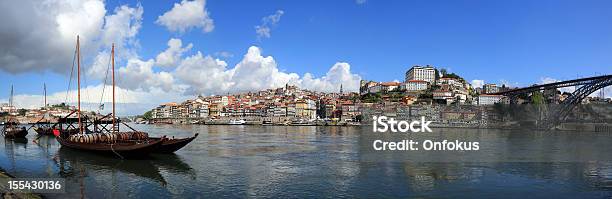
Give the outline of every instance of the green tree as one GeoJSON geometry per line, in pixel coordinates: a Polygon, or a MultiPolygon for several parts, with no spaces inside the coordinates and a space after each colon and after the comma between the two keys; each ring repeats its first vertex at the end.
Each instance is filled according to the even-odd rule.
{"type": "Polygon", "coordinates": [[[443,69],[440,69],[440,72],[444,78],[445,77],[447,76],[447,70],[445,68],[441,68],[443,69]]]}
{"type": "Polygon", "coordinates": [[[21,108],[23,109],[18,109],[18,114],[21,116],[25,116],[25,115],[27,111],[28,110],[21,108]]]}
{"type": "Polygon", "coordinates": [[[148,111],[143,114],[143,119],[148,120],[153,118],[152,115],[153,117],[152,111],[148,111]]]}
{"type": "Polygon", "coordinates": [[[543,96],[541,92],[537,91],[535,92],[533,92],[531,96],[531,103],[536,105],[540,105],[544,104],[545,101],[543,96]]]}

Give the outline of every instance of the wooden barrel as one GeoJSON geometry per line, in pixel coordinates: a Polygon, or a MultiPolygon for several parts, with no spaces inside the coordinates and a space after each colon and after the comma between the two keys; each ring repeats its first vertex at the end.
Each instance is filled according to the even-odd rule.
{"type": "Polygon", "coordinates": [[[90,134],[86,134],[85,136],[84,134],[84,143],[91,143],[91,135],[90,134]]]}
{"type": "Polygon", "coordinates": [[[146,139],[148,138],[148,134],[144,132],[133,132],[132,135],[132,139],[141,140],[146,139]]]}
{"type": "Polygon", "coordinates": [[[101,139],[98,141],[103,142],[107,142],[107,133],[103,133],[101,134],[99,139],[101,139]]]}
{"type": "Polygon", "coordinates": [[[94,135],[94,143],[98,143],[100,139],[101,135],[101,133],[97,133],[95,134],[94,135]]]}

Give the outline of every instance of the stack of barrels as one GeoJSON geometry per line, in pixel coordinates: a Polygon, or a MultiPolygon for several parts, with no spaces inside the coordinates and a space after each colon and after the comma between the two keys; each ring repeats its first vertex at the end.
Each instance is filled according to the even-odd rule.
{"type": "Polygon", "coordinates": [[[69,136],[69,140],[73,142],[84,143],[89,143],[110,142],[115,142],[119,139],[118,135],[111,133],[94,133],[90,134],[76,134],[69,136]]]}
{"type": "Polygon", "coordinates": [[[149,138],[148,133],[144,132],[142,132],[136,131],[138,132],[133,132],[131,138],[131,139],[138,140],[142,140],[147,139],[149,138]]]}
{"type": "Polygon", "coordinates": [[[71,142],[86,143],[115,142],[118,140],[141,140],[148,139],[148,133],[142,132],[122,132],[118,133],[104,133],[80,134],[75,134],[70,136],[69,139],[71,142]]]}

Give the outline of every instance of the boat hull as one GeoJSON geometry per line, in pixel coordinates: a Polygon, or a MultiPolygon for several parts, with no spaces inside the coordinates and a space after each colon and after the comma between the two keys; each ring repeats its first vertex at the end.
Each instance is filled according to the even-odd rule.
{"type": "Polygon", "coordinates": [[[7,138],[25,138],[27,136],[28,132],[25,128],[17,128],[19,129],[15,129],[5,130],[3,133],[6,139],[7,138]]]}
{"type": "Polygon", "coordinates": [[[35,132],[40,135],[53,135],[53,132],[51,128],[34,128],[35,132]]]}
{"type": "Polygon", "coordinates": [[[109,143],[86,143],[74,142],[64,139],[60,137],[56,137],[57,141],[63,146],[61,147],[67,147],[73,149],[95,153],[109,155],[119,155],[123,158],[130,158],[141,157],[146,156],[155,150],[159,146],[160,146],[165,138],[157,140],[150,139],[141,143],[137,143],[134,141],[119,141],[113,144],[109,143]]]}
{"type": "Polygon", "coordinates": [[[166,154],[173,153],[179,150],[195,139],[199,134],[197,132],[193,137],[177,139],[168,139],[156,138],[152,137],[151,139],[156,140],[163,140],[161,144],[154,149],[153,153],[164,153],[166,154]]]}

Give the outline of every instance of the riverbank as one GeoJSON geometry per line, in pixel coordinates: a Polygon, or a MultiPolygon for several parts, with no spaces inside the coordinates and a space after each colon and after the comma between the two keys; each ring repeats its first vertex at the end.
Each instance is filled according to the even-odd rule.
{"type": "MultiPolygon", "coordinates": [[[[32,193],[21,193],[9,192],[9,191],[6,184],[2,183],[1,185],[0,183],[0,198],[5,199],[38,199],[45,198],[40,195],[32,193]]],[[[4,169],[0,168],[0,180],[1,182],[5,182],[11,179],[15,178],[15,177],[6,172],[4,169]]]]}

